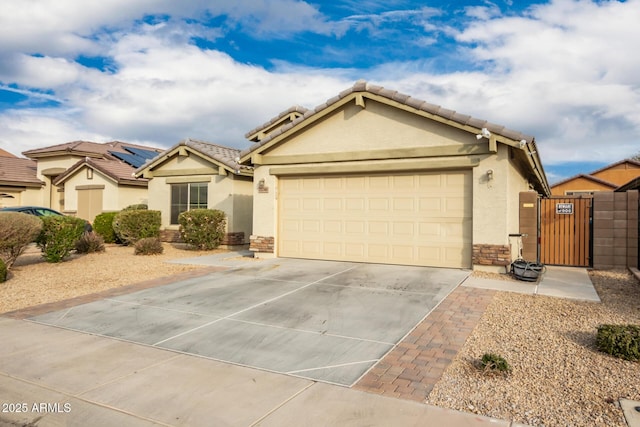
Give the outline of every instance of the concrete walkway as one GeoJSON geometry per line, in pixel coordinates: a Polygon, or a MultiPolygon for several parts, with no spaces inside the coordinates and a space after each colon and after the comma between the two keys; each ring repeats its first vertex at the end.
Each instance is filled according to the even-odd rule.
{"type": "Polygon", "coordinates": [[[281,426],[294,425],[317,426],[359,426],[366,425],[423,426],[427,425],[468,426],[510,426],[515,424],[351,389],[229,364],[185,354],[18,320],[0,317],[0,401],[7,406],[0,414],[0,425],[76,426],[197,426],[204,425],[227,426],[281,426]]]}
{"type": "Polygon", "coordinates": [[[600,302],[600,299],[593,285],[585,268],[556,266],[546,266],[544,272],[537,282],[515,281],[486,279],[479,277],[469,276],[461,285],[476,288],[547,296],[595,302],[600,302]]]}

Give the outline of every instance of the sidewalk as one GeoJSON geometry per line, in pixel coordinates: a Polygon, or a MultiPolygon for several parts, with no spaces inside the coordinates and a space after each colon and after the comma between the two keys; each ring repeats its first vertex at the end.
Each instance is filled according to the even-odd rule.
{"type": "Polygon", "coordinates": [[[7,318],[0,318],[0,402],[7,405],[6,411],[0,413],[0,425],[23,425],[31,423],[41,426],[74,425],[111,426],[116,425],[139,426],[281,426],[285,425],[330,426],[392,425],[397,426],[512,426],[512,423],[408,401],[219,362],[189,355],[7,318]]]}

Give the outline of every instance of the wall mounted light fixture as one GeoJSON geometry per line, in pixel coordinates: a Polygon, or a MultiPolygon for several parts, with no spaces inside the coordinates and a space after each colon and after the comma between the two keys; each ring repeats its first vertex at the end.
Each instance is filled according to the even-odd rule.
{"type": "Polygon", "coordinates": [[[486,173],[487,174],[487,178],[489,181],[493,180],[494,176],[494,171],[492,169],[488,169],[486,173]]]}

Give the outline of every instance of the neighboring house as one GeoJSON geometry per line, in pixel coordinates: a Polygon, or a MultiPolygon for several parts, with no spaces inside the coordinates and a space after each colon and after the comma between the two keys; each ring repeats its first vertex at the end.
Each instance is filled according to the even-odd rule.
{"type": "Polygon", "coordinates": [[[591,195],[595,192],[602,191],[614,191],[619,187],[628,183],[636,178],[640,177],[640,162],[632,159],[625,159],[587,174],[580,174],[554,184],[551,188],[552,195],[564,196],[565,195],[591,195]]]}
{"type": "Polygon", "coordinates": [[[37,166],[35,161],[23,158],[19,158],[1,149],[0,150],[0,208],[5,207],[37,204],[40,199],[42,188],[45,183],[38,179],[36,173],[37,166]]]}
{"type": "Polygon", "coordinates": [[[9,152],[5,150],[0,148],[0,157],[5,157],[16,158],[18,157],[9,152]]]}
{"type": "Polygon", "coordinates": [[[240,162],[254,167],[253,230],[250,248],[259,257],[285,257],[479,269],[498,271],[511,262],[509,234],[519,232],[519,193],[533,190],[546,196],[550,192],[534,139],[512,130],[442,108],[360,80],[355,85],[319,106],[273,128],[283,115],[246,135],[256,143],[241,153],[240,162]]]}
{"type": "Polygon", "coordinates": [[[229,246],[248,244],[252,229],[253,199],[252,169],[237,163],[240,150],[201,141],[186,139],[165,151],[137,170],[135,176],[139,179],[149,179],[149,208],[162,211],[163,240],[175,241],[178,237],[178,214],[188,210],[198,208],[217,209],[227,213],[227,234],[222,245],[229,246]]]}
{"type": "Polygon", "coordinates": [[[24,155],[37,162],[37,178],[45,183],[36,204],[50,208],[91,221],[100,213],[108,211],[117,211],[133,204],[147,203],[148,195],[147,180],[133,177],[134,170],[156,155],[162,150],[154,148],[116,141],[105,143],[98,143],[86,141],[76,141],[27,151],[24,155]]]}

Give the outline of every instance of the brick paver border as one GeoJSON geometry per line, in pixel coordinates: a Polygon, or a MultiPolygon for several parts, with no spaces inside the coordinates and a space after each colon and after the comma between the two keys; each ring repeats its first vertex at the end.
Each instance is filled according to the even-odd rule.
{"type": "Polygon", "coordinates": [[[202,277],[212,273],[226,270],[230,267],[215,266],[217,267],[204,267],[154,279],[152,279],[129,285],[123,286],[59,301],[43,304],[0,314],[1,316],[20,320],[39,315],[51,312],[70,308],[79,305],[92,302],[99,300],[123,295],[150,288],[169,284],[193,278],[202,277]]]}
{"type": "Polygon", "coordinates": [[[366,374],[355,384],[353,388],[369,392],[417,401],[424,402],[448,366],[453,360],[466,341],[495,295],[497,291],[458,286],[419,324],[366,374]]]}

